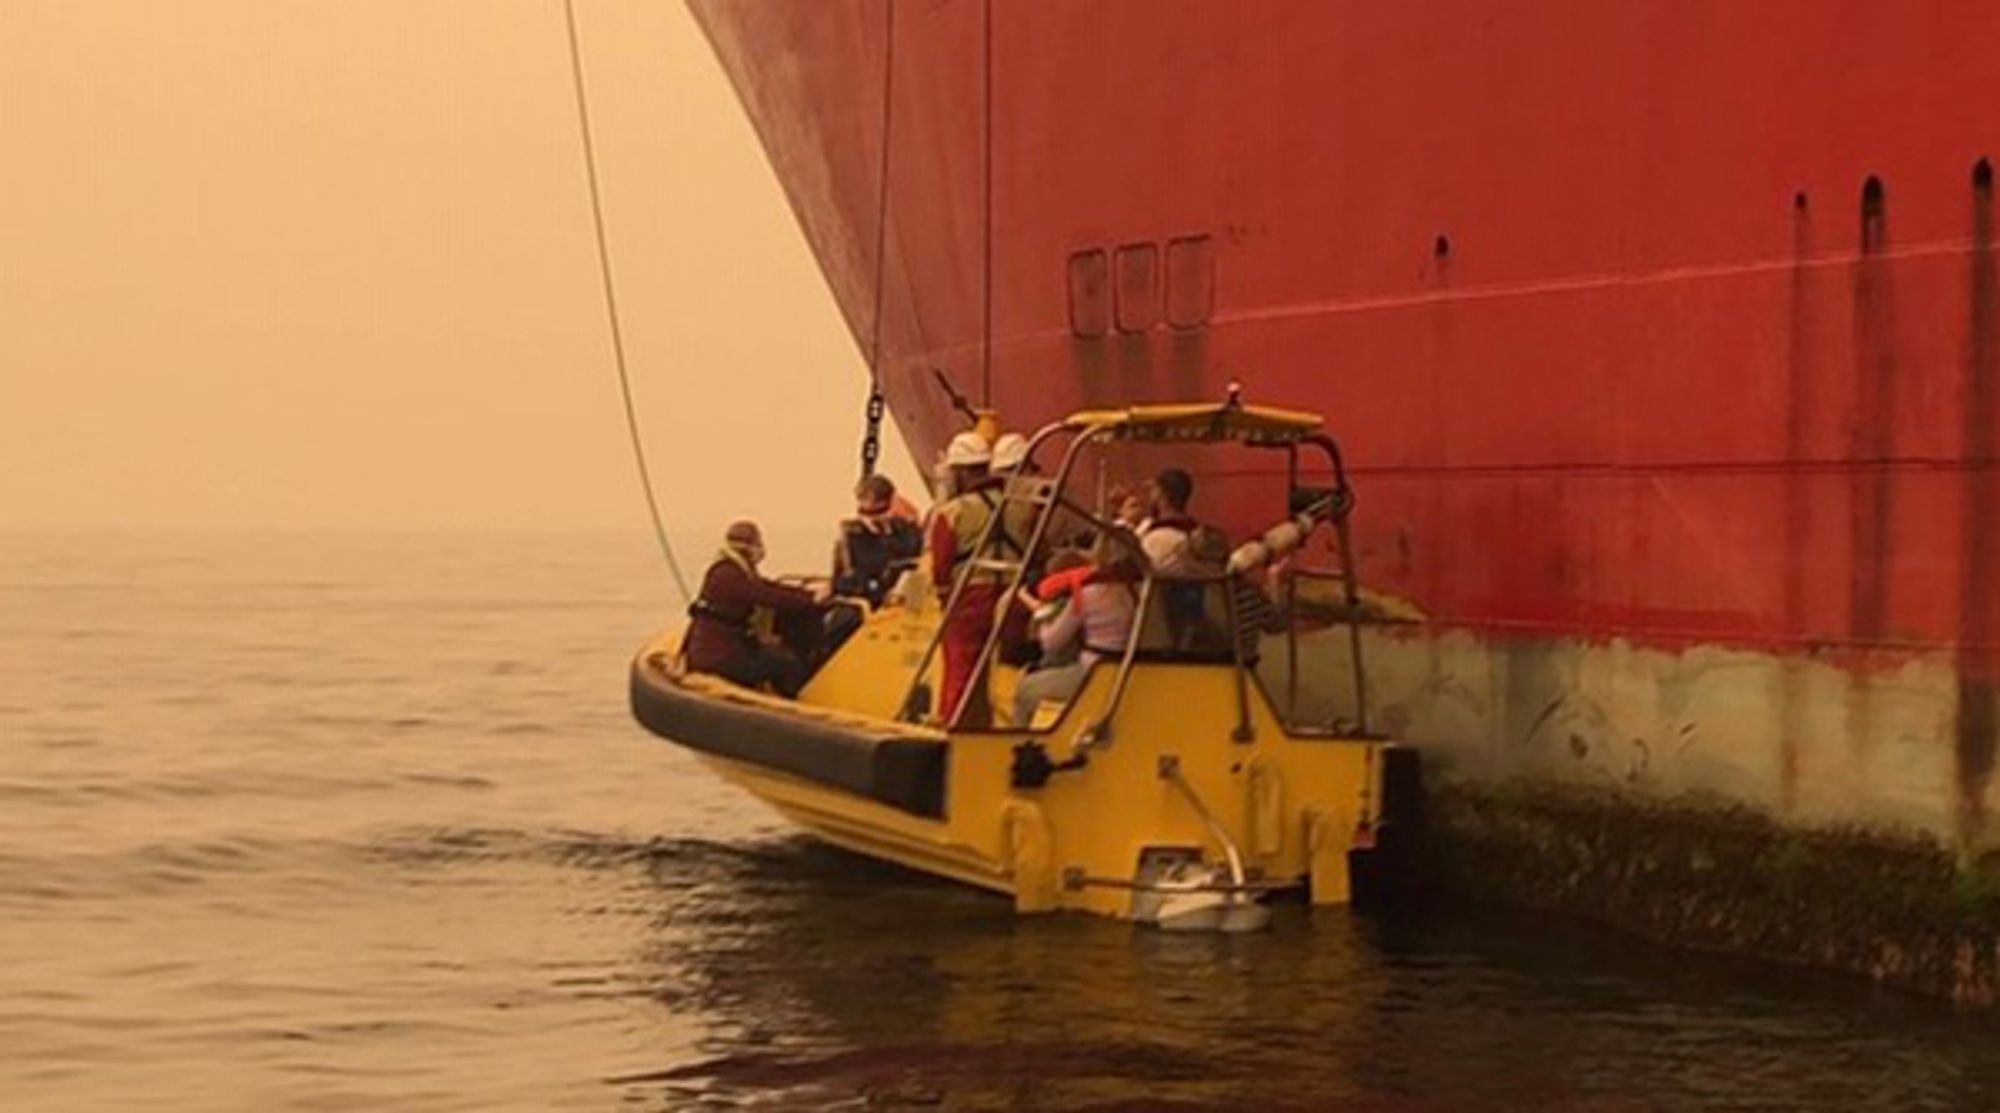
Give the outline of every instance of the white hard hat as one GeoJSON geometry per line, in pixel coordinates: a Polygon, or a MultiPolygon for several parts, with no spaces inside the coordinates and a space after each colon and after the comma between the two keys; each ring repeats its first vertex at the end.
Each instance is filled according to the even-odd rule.
{"type": "Polygon", "coordinates": [[[992,451],[992,467],[996,470],[1004,471],[1014,469],[1024,462],[1028,448],[1028,441],[1021,433],[1010,432],[1001,435],[994,444],[992,451]]]}
{"type": "Polygon", "coordinates": [[[949,467],[972,467],[989,465],[992,459],[992,450],[987,441],[976,432],[966,431],[955,435],[946,448],[944,462],[949,467]]]}

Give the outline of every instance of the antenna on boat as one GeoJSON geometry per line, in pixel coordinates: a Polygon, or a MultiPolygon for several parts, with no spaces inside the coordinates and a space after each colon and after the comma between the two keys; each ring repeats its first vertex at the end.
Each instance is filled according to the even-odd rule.
{"type": "Polygon", "coordinates": [[[663,520],[647,460],[633,396],[609,250],[574,0],[563,0],[569,51],[603,293],[630,441],[657,541],[683,604],[691,603],[692,597],[663,520]]]}

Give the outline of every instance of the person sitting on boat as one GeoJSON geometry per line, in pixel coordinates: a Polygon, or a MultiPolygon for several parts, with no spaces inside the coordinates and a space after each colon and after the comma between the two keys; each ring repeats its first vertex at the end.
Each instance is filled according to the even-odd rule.
{"type": "MultiPolygon", "coordinates": [[[[949,497],[935,508],[928,527],[927,544],[930,574],[941,598],[948,599],[963,563],[997,553],[974,553],[998,509],[999,497],[990,472],[991,448],[980,434],[968,430],[955,436],[947,446],[944,461],[949,497]]],[[[943,674],[937,712],[940,722],[954,723],[964,702],[969,724],[982,725],[991,717],[983,684],[973,684],[973,669],[992,631],[1006,577],[997,570],[973,568],[943,624],[942,640],[943,674]]],[[[1005,550],[1009,542],[1004,528],[995,530],[994,549],[1005,550]]]]}
{"type": "Polygon", "coordinates": [[[1073,645],[1051,650],[1045,649],[1035,631],[1058,616],[1075,592],[1095,569],[1090,553],[1094,550],[1094,543],[1087,547],[1065,546],[1055,548],[1049,555],[1042,573],[1031,585],[1024,585],[1010,606],[1009,615],[1023,615],[1021,644],[1009,647],[1003,661],[1026,670],[1051,667],[1072,662],[1076,656],[1073,645]]]}
{"type": "Polygon", "coordinates": [[[1199,525],[1188,512],[1194,488],[1192,477],[1185,469],[1170,467],[1159,472],[1150,485],[1148,517],[1139,530],[1141,544],[1155,571],[1164,576],[1182,576],[1194,574],[1192,542],[1199,525]]]}
{"type": "Polygon", "coordinates": [[[1067,701],[1079,691],[1095,662],[1121,657],[1131,634],[1137,608],[1137,583],[1141,580],[1143,553],[1137,537],[1120,527],[1100,535],[1089,565],[1078,571],[1053,571],[1038,585],[1037,596],[1044,604],[1061,603],[1061,609],[1036,632],[1046,661],[1068,660],[1025,674],[1017,684],[1012,722],[1015,727],[1031,726],[1037,707],[1047,700],[1067,701]],[[1075,648],[1074,659],[1067,659],[1071,647],[1075,648]]]}
{"type": "Polygon", "coordinates": [[[834,556],[833,587],[835,594],[867,599],[872,607],[881,607],[899,577],[915,565],[925,545],[922,532],[910,518],[896,512],[896,490],[893,482],[881,474],[872,474],[862,479],[856,488],[857,516],[843,521],[834,556]]]}
{"type": "Polygon", "coordinates": [[[768,686],[783,697],[795,697],[810,676],[809,653],[766,641],[757,630],[756,611],[765,610],[790,629],[815,628],[821,623],[821,597],[816,593],[765,579],[758,570],[766,551],[758,524],[741,519],[728,527],[722,548],[704,576],[699,596],[690,608],[691,623],[684,645],[684,659],[689,669],[717,675],[749,688],[768,686]]]}

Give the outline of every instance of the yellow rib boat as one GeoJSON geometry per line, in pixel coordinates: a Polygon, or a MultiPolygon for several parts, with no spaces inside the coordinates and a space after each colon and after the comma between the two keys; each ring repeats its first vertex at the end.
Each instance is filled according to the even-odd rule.
{"type": "MultiPolygon", "coordinates": [[[[792,701],[683,669],[675,630],[643,648],[632,667],[631,704],[638,720],[815,835],[850,850],[1009,895],[1020,912],[1076,910],[1182,928],[1245,930],[1266,922],[1265,895],[1301,889],[1316,903],[1347,903],[1359,886],[1392,879],[1397,812],[1415,781],[1414,753],[1369,731],[1359,629],[1365,620],[1348,527],[1353,501],[1337,446],[1316,415],[1244,405],[1233,396],[1228,402],[1082,412],[1043,428],[1030,440],[1029,465],[1007,482],[1000,506],[941,606],[931,590],[874,610],[792,701]],[[1271,530],[1239,547],[1214,575],[1171,580],[1147,571],[1136,586],[1138,618],[1120,656],[1098,660],[1075,696],[1015,726],[920,721],[939,672],[942,619],[977,573],[1009,581],[1011,600],[1064,529],[1110,530],[1110,524],[1067,494],[1086,464],[1126,445],[1220,443],[1284,457],[1284,479],[1271,530]],[[1240,637],[1245,584],[1275,559],[1301,555],[1317,531],[1330,530],[1335,568],[1292,567],[1281,579],[1283,632],[1240,637]],[[1034,529],[1023,553],[998,559],[993,536],[1015,504],[1034,507],[1034,529]],[[1300,687],[1344,689],[1344,708],[1300,713],[1300,687]],[[1301,653],[1300,614],[1310,608],[1322,624],[1312,652],[1301,653]],[[1057,450],[1061,460],[1044,479],[1032,462],[1057,450]],[[1305,487],[1304,473],[1331,478],[1330,486],[1305,487]],[[1312,657],[1338,677],[1308,675],[1312,657]],[[1323,606],[1300,606],[1317,586],[1323,606]]],[[[1000,662],[998,622],[980,662],[994,706],[1008,707],[1019,671],[1000,662]]]]}

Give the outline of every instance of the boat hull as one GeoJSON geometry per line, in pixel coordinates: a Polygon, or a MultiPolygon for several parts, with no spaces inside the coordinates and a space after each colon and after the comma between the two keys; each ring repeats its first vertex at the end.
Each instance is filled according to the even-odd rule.
{"type": "MultiPolygon", "coordinates": [[[[1158,662],[1136,664],[1109,727],[1088,747],[1079,739],[1113,704],[1115,668],[1097,667],[1060,718],[1039,730],[929,731],[816,699],[812,687],[795,703],[679,671],[664,639],[642,652],[633,667],[634,712],[653,732],[695,751],[710,768],[812,833],[839,847],[1007,895],[1021,912],[1075,910],[1122,918],[1146,918],[1151,907],[1147,863],[1166,855],[1201,864],[1219,879],[1233,856],[1240,874],[1213,884],[1247,903],[1264,891],[1303,887],[1318,903],[1346,903],[1353,895],[1351,854],[1373,850],[1396,817],[1385,769],[1414,755],[1377,738],[1288,732],[1260,686],[1248,689],[1247,732],[1240,728],[1234,669],[1225,665],[1158,662]],[[936,746],[942,754],[943,807],[938,815],[897,791],[849,776],[840,761],[787,759],[772,750],[829,730],[843,731],[851,747],[936,746]],[[728,708],[764,725],[761,750],[716,739],[713,716],[676,718],[658,711],[667,700],[728,708]],[[1079,767],[1024,781],[1015,774],[1020,745],[1031,742],[1054,762],[1088,751],[1079,767]]],[[[908,620],[894,609],[882,612],[839,654],[825,690],[845,690],[860,675],[899,695],[910,679],[900,641],[890,633],[908,620]]]]}
{"type": "MultiPolygon", "coordinates": [[[[1440,756],[1444,775],[1747,805],[1788,824],[1917,831],[1969,856],[2000,844],[1994,774],[2000,755],[2000,494],[2000,302],[1990,160],[1999,154],[2000,8],[1981,0],[1875,5],[1820,0],[1381,4],[1333,0],[1072,3],[693,0],[864,353],[881,337],[880,376],[905,437],[926,460],[959,424],[931,377],[940,367],[1022,427],[1087,404],[1221,395],[1228,380],[1326,412],[1343,438],[1362,501],[1355,525],[1364,582],[1415,602],[1427,624],[1390,640],[1369,667],[1412,743],[1440,756]]],[[[1231,525],[1248,477],[1183,451],[1200,474],[1196,511],[1231,525]]],[[[1139,454],[1106,472],[1111,483],[1136,480],[1165,457],[1139,454]]]]}

